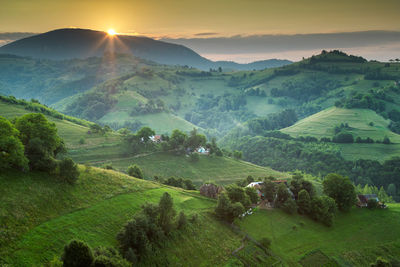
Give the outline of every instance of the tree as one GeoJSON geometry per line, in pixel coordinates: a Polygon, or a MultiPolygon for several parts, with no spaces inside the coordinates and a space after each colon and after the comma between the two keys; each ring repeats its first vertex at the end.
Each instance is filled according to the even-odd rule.
{"type": "Polygon", "coordinates": [[[79,172],[78,167],[72,159],[68,158],[65,158],[58,163],[59,167],[59,175],[61,179],[70,184],[71,184],[75,183],[79,176],[79,172]]]}
{"type": "Polygon", "coordinates": [[[187,219],[185,214],[182,210],[179,214],[177,224],[177,228],[180,229],[184,228],[187,224],[187,219]]]}
{"type": "Polygon", "coordinates": [[[397,194],[396,185],[392,183],[388,185],[387,189],[387,193],[391,196],[395,196],[397,194]]]}
{"type": "Polygon", "coordinates": [[[242,203],[243,206],[246,207],[250,206],[251,202],[249,196],[246,194],[244,189],[237,185],[234,184],[227,186],[226,189],[228,195],[231,202],[234,203],[238,202],[242,203]]]}
{"type": "Polygon", "coordinates": [[[348,177],[343,177],[338,174],[331,173],[326,176],[323,182],[323,190],[326,195],[334,199],[337,204],[339,209],[343,211],[348,211],[355,204],[356,200],[356,194],[354,186],[351,182],[348,177]]]}
{"type": "Polygon", "coordinates": [[[277,188],[277,200],[276,200],[278,205],[282,204],[287,201],[286,200],[290,198],[290,194],[287,187],[284,183],[280,183],[277,188]]]}
{"type": "Polygon", "coordinates": [[[231,203],[226,193],[225,192],[220,194],[219,195],[217,205],[215,209],[215,212],[218,218],[225,220],[230,220],[231,207],[231,203]]]}
{"type": "Polygon", "coordinates": [[[141,140],[146,143],[150,140],[150,137],[155,135],[154,129],[153,131],[150,127],[142,127],[136,134],[137,137],[141,140]]]}
{"type": "Polygon", "coordinates": [[[193,180],[187,179],[185,179],[184,182],[185,189],[190,190],[196,190],[196,188],[192,181],[193,180]]]}
{"type": "Polygon", "coordinates": [[[333,220],[335,216],[337,207],[334,199],[330,197],[326,196],[321,196],[323,197],[314,197],[311,202],[311,216],[314,220],[319,221],[323,223],[328,226],[330,226],[333,224],[333,220]]]}
{"type": "Polygon", "coordinates": [[[200,146],[204,146],[206,143],[206,137],[203,135],[197,133],[197,129],[195,127],[190,133],[189,137],[187,138],[185,146],[194,150],[200,146]]]}
{"type": "Polygon", "coordinates": [[[159,219],[158,224],[163,230],[165,234],[168,234],[172,229],[172,222],[175,216],[176,212],[173,206],[173,200],[169,193],[165,192],[161,198],[159,204],[159,219]]]}
{"type": "Polygon", "coordinates": [[[269,202],[273,202],[275,197],[276,189],[276,184],[274,183],[269,179],[265,179],[263,186],[263,190],[264,196],[269,202]]]}
{"type": "Polygon", "coordinates": [[[256,204],[260,199],[255,188],[251,187],[245,187],[245,191],[246,195],[250,198],[251,203],[256,204]]]}
{"type": "Polygon", "coordinates": [[[139,166],[135,164],[130,166],[129,166],[127,170],[128,175],[141,179],[143,179],[143,173],[139,166]]]}
{"type": "Polygon", "coordinates": [[[6,119],[0,116],[0,170],[12,168],[17,168],[24,169],[28,167],[28,160],[24,154],[24,147],[22,143],[18,137],[19,131],[6,119]]]}
{"type": "Polygon", "coordinates": [[[282,210],[289,214],[293,214],[297,212],[297,205],[295,201],[291,198],[288,198],[281,206],[282,210]]]}
{"type": "Polygon", "coordinates": [[[391,143],[390,139],[386,136],[385,136],[382,142],[384,144],[391,144],[391,143]]]}
{"type": "Polygon", "coordinates": [[[231,208],[231,213],[230,211],[231,217],[232,219],[236,218],[240,215],[244,213],[245,209],[243,205],[241,204],[243,203],[237,202],[232,204],[230,210],[231,208]]]}
{"type": "Polygon", "coordinates": [[[304,189],[303,189],[299,192],[297,202],[299,214],[309,214],[311,206],[311,201],[309,193],[304,189]]]}
{"type": "Polygon", "coordinates": [[[84,267],[91,266],[92,262],[93,262],[94,258],[92,250],[85,242],[78,240],[72,240],[71,242],[64,247],[64,252],[62,256],[63,266],[66,267],[84,267]]]}
{"type": "Polygon", "coordinates": [[[47,121],[46,117],[42,114],[38,114],[30,113],[18,118],[15,123],[16,128],[20,131],[19,136],[25,148],[25,154],[29,160],[30,169],[49,171],[54,170],[56,167],[54,160],[58,153],[66,151],[62,139],[58,136],[55,124],[47,121]]]}
{"type": "Polygon", "coordinates": [[[129,267],[133,265],[130,263],[120,255],[120,254],[116,249],[108,247],[99,247],[94,250],[94,256],[95,258],[92,266],[95,267],[129,267]]]}
{"type": "Polygon", "coordinates": [[[176,129],[172,132],[169,143],[171,148],[177,150],[182,150],[184,149],[184,145],[186,141],[187,137],[187,135],[179,130],[176,129]]]}
{"type": "Polygon", "coordinates": [[[238,160],[242,158],[242,152],[240,151],[235,150],[233,153],[233,157],[238,160]]]}

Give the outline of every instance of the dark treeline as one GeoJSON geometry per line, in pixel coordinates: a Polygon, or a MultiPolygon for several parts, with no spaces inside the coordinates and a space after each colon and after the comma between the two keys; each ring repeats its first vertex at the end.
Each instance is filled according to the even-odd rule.
{"type": "Polygon", "coordinates": [[[242,150],[244,159],[256,164],[273,167],[271,168],[282,171],[290,171],[301,170],[314,175],[324,175],[333,172],[349,177],[354,183],[363,185],[368,184],[386,188],[392,183],[399,189],[400,181],[395,177],[399,177],[400,163],[400,158],[394,158],[383,163],[373,160],[366,160],[348,161],[343,159],[337,151],[328,143],[317,143],[313,142],[309,143],[293,140],[278,139],[271,137],[262,137],[258,136],[254,137],[247,136],[241,138],[230,145],[232,149],[242,150]]]}

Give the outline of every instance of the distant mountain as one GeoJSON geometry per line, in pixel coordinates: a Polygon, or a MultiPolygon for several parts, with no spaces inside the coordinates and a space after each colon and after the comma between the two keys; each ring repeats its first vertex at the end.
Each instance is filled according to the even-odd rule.
{"type": "Polygon", "coordinates": [[[201,56],[192,50],[182,45],[173,44],[144,37],[120,35],[112,37],[105,32],[82,29],[61,29],[21,39],[0,47],[0,54],[10,54],[22,56],[27,56],[35,58],[52,59],[60,60],[61,59],[84,58],[95,56],[101,56],[105,52],[110,51],[118,53],[130,53],[135,56],[163,64],[174,65],[186,65],[206,70],[220,67],[231,70],[243,70],[262,69],[290,64],[292,62],[285,60],[268,60],[256,62],[248,64],[240,64],[233,62],[213,62],[201,56]]]}

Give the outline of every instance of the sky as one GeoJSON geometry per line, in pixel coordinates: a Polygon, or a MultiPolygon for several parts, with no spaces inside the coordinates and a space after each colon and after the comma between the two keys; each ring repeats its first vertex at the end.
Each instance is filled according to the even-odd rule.
{"type": "Polygon", "coordinates": [[[321,39],[331,40],[339,33],[353,33],[355,39],[361,31],[382,31],[391,32],[393,36],[386,36],[378,43],[367,37],[369,43],[351,44],[347,41],[335,43],[332,48],[340,48],[376,59],[386,60],[395,56],[399,53],[400,39],[394,40],[400,31],[400,0],[394,0],[258,0],[204,0],[200,1],[188,0],[95,0],[0,0],[0,45],[22,37],[21,33],[40,33],[60,28],[73,27],[101,30],[115,29],[118,33],[143,35],[178,43],[184,43],[197,52],[212,59],[225,59],[246,62],[267,57],[285,58],[297,60],[323,48],[315,45],[315,34],[323,34],[318,38],[320,44],[327,45],[321,39]],[[300,41],[299,36],[305,38],[297,48],[296,43],[284,49],[276,50],[275,46],[284,46],[284,41],[300,41]],[[223,51],[220,49],[222,42],[227,49],[223,51]],[[14,33],[14,36],[5,36],[5,33],[14,33]],[[385,49],[386,53],[382,53],[381,49],[385,49]]]}

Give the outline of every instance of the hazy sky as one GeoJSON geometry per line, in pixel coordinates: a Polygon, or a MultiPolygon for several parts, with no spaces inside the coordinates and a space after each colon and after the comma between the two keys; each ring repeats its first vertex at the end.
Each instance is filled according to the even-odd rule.
{"type": "MultiPolygon", "coordinates": [[[[276,34],[281,35],[367,31],[375,30],[400,31],[400,0],[245,0],[203,0],[199,1],[187,0],[84,0],[0,0],[0,32],[43,32],[59,28],[74,27],[102,30],[113,28],[120,33],[136,33],[158,38],[229,37],[237,35],[267,35],[276,34]]],[[[209,51],[205,54],[217,56],[225,54],[214,51],[209,51]]],[[[261,53],[254,51],[244,51],[255,55],[261,53]]]]}

